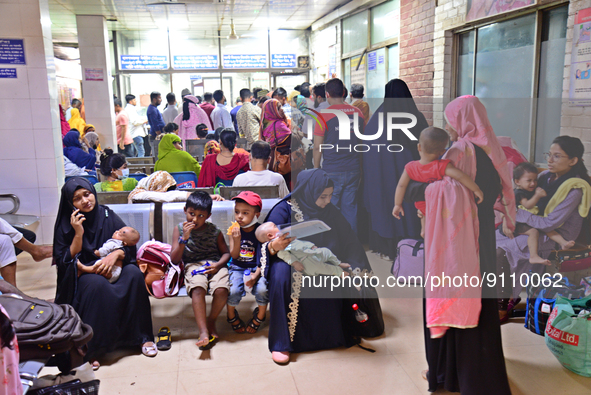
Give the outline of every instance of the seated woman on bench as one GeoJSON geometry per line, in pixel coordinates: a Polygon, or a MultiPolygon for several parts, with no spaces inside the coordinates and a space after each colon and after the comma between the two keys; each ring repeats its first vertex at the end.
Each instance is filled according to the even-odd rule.
{"type": "Polygon", "coordinates": [[[102,175],[107,177],[107,181],[96,183],[94,186],[97,192],[130,191],[134,189],[138,183],[137,179],[129,178],[129,170],[127,164],[126,158],[123,154],[117,153],[113,153],[113,150],[106,148],[101,158],[100,171],[102,175]]]}

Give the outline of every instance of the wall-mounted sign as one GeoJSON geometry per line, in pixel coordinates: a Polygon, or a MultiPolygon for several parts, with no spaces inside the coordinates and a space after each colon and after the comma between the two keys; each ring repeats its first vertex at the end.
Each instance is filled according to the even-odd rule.
{"type": "Polygon", "coordinates": [[[85,68],[85,80],[88,81],[104,81],[104,69],[100,68],[85,68]]]}
{"type": "Polygon", "coordinates": [[[571,105],[580,106],[591,106],[591,7],[577,12],[574,23],[570,72],[570,76],[569,101],[571,105]]]}
{"type": "Polygon", "coordinates": [[[0,78],[17,78],[17,72],[15,68],[0,68],[0,78]]]}
{"type": "Polygon", "coordinates": [[[329,47],[328,52],[329,50],[328,59],[328,78],[332,78],[332,74],[336,74],[336,45],[333,45],[329,47]]]}
{"type": "Polygon", "coordinates": [[[276,68],[296,68],[296,54],[271,54],[271,67],[276,68]]]}
{"type": "Polygon", "coordinates": [[[370,52],[367,54],[368,70],[369,71],[375,71],[377,68],[377,53],[375,50],[374,52],[370,52]]]}
{"type": "Polygon", "coordinates": [[[218,69],[218,55],[174,55],[173,58],[173,69],[218,69]]]}
{"type": "Polygon", "coordinates": [[[223,56],[223,67],[228,69],[247,68],[267,68],[267,55],[265,54],[250,55],[234,54],[227,54],[223,56]]]}
{"type": "Polygon", "coordinates": [[[379,55],[378,58],[378,62],[379,64],[383,64],[385,59],[385,56],[383,55],[379,55]]]}
{"type": "Polygon", "coordinates": [[[203,80],[202,75],[196,74],[190,74],[190,79],[192,82],[193,80],[195,84],[202,84],[203,82],[203,80]]]}
{"type": "Polygon", "coordinates": [[[168,55],[120,55],[120,62],[121,70],[164,70],[168,69],[168,55]]]}
{"type": "Polygon", "coordinates": [[[0,64],[4,64],[25,65],[26,63],[25,59],[24,44],[24,39],[0,39],[0,64]]]}

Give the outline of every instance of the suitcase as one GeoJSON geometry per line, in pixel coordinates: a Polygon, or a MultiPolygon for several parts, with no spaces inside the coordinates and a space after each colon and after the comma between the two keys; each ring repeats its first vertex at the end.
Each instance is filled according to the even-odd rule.
{"type": "Polygon", "coordinates": [[[404,239],[398,243],[397,250],[397,255],[391,270],[392,274],[397,278],[397,282],[400,283],[405,279],[407,284],[416,284],[418,278],[424,279],[424,243],[422,240],[404,239]]]}

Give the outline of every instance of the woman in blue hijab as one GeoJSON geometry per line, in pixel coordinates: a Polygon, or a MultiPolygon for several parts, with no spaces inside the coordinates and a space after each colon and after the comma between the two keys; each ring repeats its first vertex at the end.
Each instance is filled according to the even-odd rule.
{"type": "MultiPolygon", "coordinates": [[[[384,329],[381,308],[374,288],[362,287],[360,291],[349,289],[334,290],[329,294],[327,289],[311,289],[302,286],[288,264],[276,256],[276,252],[285,248],[290,239],[283,236],[261,246],[258,257],[266,267],[265,275],[269,283],[270,314],[271,318],[269,330],[269,347],[275,362],[283,364],[289,362],[290,353],[328,349],[343,346],[351,346],[359,341],[355,336],[372,337],[381,335],[384,329]],[[363,328],[357,327],[352,306],[356,302],[369,316],[368,324],[363,328]]],[[[266,220],[279,225],[306,221],[314,219],[321,220],[332,229],[302,239],[313,243],[317,246],[329,248],[341,261],[349,263],[354,271],[364,273],[372,271],[364,249],[348,222],[337,208],[330,201],[334,187],[326,172],[320,169],[303,170],[298,176],[297,183],[293,191],[271,209],[266,220]]]]}
{"type": "Polygon", "coordinates": [[[90,147],[88,153],[83,150],[80,140],[80,133],[76,130],[70,130],[63,138],[64,147],[63,150],[64,155],[72,162],[81,168],[85,168],[88,170],[94,170],[96,166],[96,155],[94,150],[90,147]]]}

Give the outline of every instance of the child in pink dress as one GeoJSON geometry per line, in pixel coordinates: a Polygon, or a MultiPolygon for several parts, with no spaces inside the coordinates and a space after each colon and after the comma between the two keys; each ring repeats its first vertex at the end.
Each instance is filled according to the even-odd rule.
{"type": "MultiPolygon", "coordinates": [[[[418,149],[421,159],[417,161],[413,161],[408,163],[398,183],[395,194],[395,205],[392,214],[395,218],[400,219],[400,215],[404,216],[404,211],[402,205],[408,184],[410,180],[427,183],[431,183],[443,179],[443,176],[448,176],[456,180],[472,191],[476,196],[476,202],[479,203],[483,200],[483,193],[474,181],[467,175],[458,169],[447,159],[438,159],[444,154],[449,142],[449,136],[445,130],[435,127],[428,127],[421,132],[419,139],[418,149]]],[[[415,207],[420,211],[421,223],[421,237],[424,237],[425,220],[426,210],[426,201],[415,202],[415,207]]]]}

